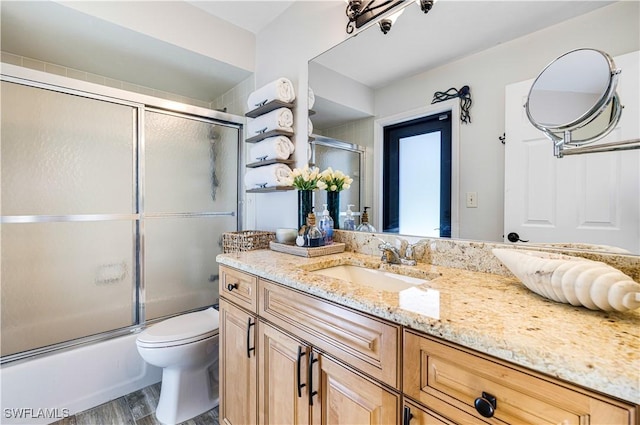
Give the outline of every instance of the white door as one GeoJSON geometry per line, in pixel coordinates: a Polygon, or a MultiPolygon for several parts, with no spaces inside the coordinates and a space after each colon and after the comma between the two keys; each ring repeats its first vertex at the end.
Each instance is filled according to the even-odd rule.
{"type": "MultiPolygon", "coordinates": [[[[505,99],[505,125],[506,135],[505,158],[505,243],[509,233],[514,232],[523,240],[533,243],[577,243],[612,246],[625,249],[636,254],[640,253],[640,150],[635,150],[567,156],[560,159],[553,156],[553,143],[530,124],[526,116],[524,105],[533,80],[507,85],[505,99]]],[[[620,122],[609,135],[596,144],[640,138],[640,51],[613,58],[617,67],[622,69],[617,91],[624,108],[620,122]]]]}

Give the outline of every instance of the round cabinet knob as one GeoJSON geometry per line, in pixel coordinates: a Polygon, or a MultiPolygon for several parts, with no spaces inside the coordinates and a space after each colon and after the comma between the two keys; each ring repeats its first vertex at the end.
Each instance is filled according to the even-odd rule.
{"type": "Polygon", "coordinates": [[[489,418],[493,416],[497,407],[497,402],[496,397],[488,393],[483,392],[481,397],[475,399],[474,405],[478,413],[484,417],[489,418]]]}
{"type": "Polygon", "coordinates": [[[233,289],[237,289],[238,287],[238,283],[234,283],[236,284],[228,284],[227,287],[228,291],[232,291],[233,289]]]}

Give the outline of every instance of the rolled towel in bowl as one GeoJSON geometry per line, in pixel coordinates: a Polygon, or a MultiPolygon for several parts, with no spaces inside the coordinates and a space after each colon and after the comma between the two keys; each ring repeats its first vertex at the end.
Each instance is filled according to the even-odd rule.
{"type": "Polygon", "coordinates": [[[266,187],[285,186],[290,181],[289,177],[291,173],[291,169],[285,164],[273,164],[255,168],[248,169],[245,175],[245,187],[248,189],[253,189],[266,187]]]}
{"type": "Polygon", "coordinates": [[[313,124],[311,120],[311,119],[308,118],[308,136],[311,136],[313,132],[313,124]]]}
{"type": "Polygon", "coordinates": [[[274,100],[278,100],[287,103],[291,103],[295,98],[295,91],[292,83],[289,79],[281,77],[275,80],[254,91],[249,95],[247,103],[249,110],[252,110],[269,102],[274,100]]]}
{"type": "Polygon", "coordinates": [[[289,108],[282,107],[263,115],[259,116],[248,123],[247,128],[247,136],[252,137],[262,133],[268,132],[274,130],[281,130],[290,132],[293,131],[293,113],[289,108]]]}
{"type": "Polygon", "coordinates": [[[295,146],[289,138],[285,136],[273,136],[275,137],[270,137],[254,144],[250,149],[250,161],[256,161],[278,159],[288,159],[290,155],[294,152],[295,146]]]}

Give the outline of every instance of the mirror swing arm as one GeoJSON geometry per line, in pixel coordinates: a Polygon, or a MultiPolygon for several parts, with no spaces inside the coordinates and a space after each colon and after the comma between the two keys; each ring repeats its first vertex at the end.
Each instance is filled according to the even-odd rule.
{"type": "Polygon", "coordinates": [[[589,146],[584,146],[600,139],[610,133],[620,120],[623,107],[615,90],[621,70],[615,68],[615,64],[609,55],[601,51],[593,49],[576,49],[557,58],[544,68],[532,84],[525,106],[527,116],[532,125],[543,132],[554,144],[554,156],[560,158],[569,155],[636,149],[640,149],[640,139],[636,139],[589,146]],[[591,124],[589,135],[582,139],[574,139],[573,132],[591,124]],[[608,109],[610,113],[607,125],[593,122],[608,109]],[[591,79],[576,79],[576,75],[585,74],[592,71],[591,79]],[[565,81],[564,85],[559,85],[557,81],[565,81]]]}

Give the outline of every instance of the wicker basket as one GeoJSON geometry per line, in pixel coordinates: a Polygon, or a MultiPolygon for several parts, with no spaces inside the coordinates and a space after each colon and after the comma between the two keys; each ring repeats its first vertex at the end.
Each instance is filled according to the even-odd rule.
{"type": "Polygon", "coordinates": [[[275,233],[273,232],[250,230],[245,231],[223,233],[223,253],[231,253],[248,251],[269,248],[269,242],[275,239],[275,233]]]}

